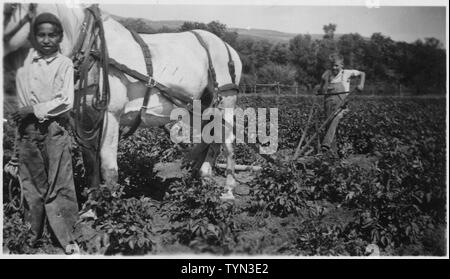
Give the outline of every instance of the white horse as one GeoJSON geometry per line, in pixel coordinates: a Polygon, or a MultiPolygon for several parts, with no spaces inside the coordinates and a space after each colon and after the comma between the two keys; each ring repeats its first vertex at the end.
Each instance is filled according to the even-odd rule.
{"type": "MultiPolygon", "coordinates": [[[[170,88],[174,88],[193,99],[199,99],[208,82],[208,58],[204,48],[200,44],[196,37],[190,32],[176,33],[141,34],[142,39],[149,47],[152,59],[153,69],[153,78],[160,83],[170,88]]],[[[144,83],[110,67],[109,77],[110,91],[110,101],[104,117],[103,135],[100,148],[101,175],[106,185],[116,185],[118,177],[117,155],[119,136],[119,125],[129,126],[141,107],[147,87],[144,83]]],[[[147,74],[145,61],[141,48],[126,28],[106,13],[102,12],[102,18],[109,57],[126,66],[145,75],[147,74]]],[[[79,35],[85,15],[83,6],[69,7],[65,5],[34,4],[35,15],[45,12],[49,12],[57,16],[61,21],[64,31],[64,37],[60,46],[62,54],[69,56],[79,35]]],[[[4,56],[28,44],[28,37],[30,33],[30,21],[18,27],[19,22],[29,13],[30,4],[21,4],[13,10],[4,25],[4,56]]],[[[224,42],[214,34],[201,30],[197,30],[205,42],[209,50],[219,86],[231,83],[231,78],[228,68],[229,56],[224,42]]],[[[175,105],[164,97],[157,88],[152,88],[147,110],[141,122],[141,127],[159,127],[169,122],[170,114],[175,105]]],[[[232,189],[236,184],[234,177],[234,152],[232,143],[224,143],[224,149],[227,160],[227,174],[226,185],[227,195],[232,197],[232,189]]],[[[212,144],[207,156],[200,169],[200,176],[212,176],[212,167],[219,150],[220,144],[212,144]]],[[[220,107],[235,108],[238,93],[234,90],[223,92],[220,107]]],[[[242,64],[238,54],[233,48],[229,47],[231,57],[235,64],[236,76],[235,82],[238,84],[241,76],[242,64]]],[[[234,133],[226,133],[227,142],[233,142],[234,133]]]]}

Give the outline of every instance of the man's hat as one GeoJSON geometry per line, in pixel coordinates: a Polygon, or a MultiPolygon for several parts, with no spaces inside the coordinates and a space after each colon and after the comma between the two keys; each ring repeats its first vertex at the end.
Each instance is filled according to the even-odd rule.
{"type": "Polygon", "coordinates": [[[344,64],[344,60],[343,56],[337,53],[333,53],[335,54],[331,54],[329,57],[330,62],[334,64],[339,64],[343,65],[344,64]]]}
{"type": "Polygon", "coordinates": [[[34,48],[38,49],[39,47],[36,41],[35,34],[36,36],[37,29],[40,24],[45,23],[50,23],[55,25],[60,30],[61,34],[61,40],[63,35],[63,30],[62,25],[59,19],[54,14],[48,13],[42,13],[37,16],[34,20],[32,24],[31,32],[29,34],[29,40],[34,48]]]}
{"type": "Polygon", "coordinates": [[[50,23],[56,25],[61,31],[63,30],[62,25],[59,19],[54,14],[50,13],[41,13],[43,14],[39,14],[35,19],[33,23],[33,30],[35,34],[38,26],[43,23],[50,23]]]}

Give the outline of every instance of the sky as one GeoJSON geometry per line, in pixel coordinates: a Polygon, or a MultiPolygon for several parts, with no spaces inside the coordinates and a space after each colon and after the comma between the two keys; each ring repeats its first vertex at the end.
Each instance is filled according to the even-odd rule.
{"type": "Polygon", "coordinates": [[[405,3],[401,1],[383,1],[377,0],[355,1],[342,1],[336,2],[319,0],[312,5],[310,1],[293,2],[289,0],[281,1],[259,0],[261,1],[235,0],[226,2],[218,0],[205,2],[200,0],[189,1],[190,4],[176,4],[182,2],[171,0],[148,1],[146,5],[142,1],[136,0],[126,1],[133,4],[123,5],[124,1],[109,1],[101,1],[101,8],[113,14],[126,17],[139,17],[154,20],[176,20],[206,22],[217,20],[229,27],[267,29],[299,34],[297,33],[323,34],[323,25],[330,23],[338,24],[336,33],[358,33],[363,36],[370,37],[374,32],[379,32],[390,37],[394,40],[410,42],[428,37],[438,38],[446,47],[448,19],[446,19],[446,1],[409,1],[405,3]],[[329,6],[328,3],[337,4],[340,6],[329,6]],[[214,3],[208,5],[202,3],[214,3]]]}

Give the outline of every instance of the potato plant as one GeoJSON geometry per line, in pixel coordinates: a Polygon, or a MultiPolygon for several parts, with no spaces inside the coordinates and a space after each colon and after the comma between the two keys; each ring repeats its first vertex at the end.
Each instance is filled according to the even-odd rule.
{"type": "MultiPolygon", "coordinates": [[[[119,182],[122,190],[117,197],[102,191],[86,204],[88,189],[83,182],[84,171],[78,148],[74,146],[75,181],[78,187],[80,206],[90,206],[96,213],[96,218],[81,220],[77,226],[78,238],[83,254],[121,254],[130,255],[186,252],[185,253],[300,255],[366,255],[366,248],[370,243],[380,247],[382,255],[445,255],[447,186],[446,181],[446,125],[445,102],[439,98],[406,98],[355,96],[349,103],[349,111],[340,123],[337,136],[337,155],[318,154],[317,141],[312,141],[310,154],[291,161],[292,155],[305,128],[311,106],[317,105],[317,114],[311,123],[308,135],[313,133],[324,118],[320,98],[305,96],[253,96],[241,95],[237,104],[242,107],[279,107],[279,149],[272,157],[277,163],[267,163],[246,144],[236,144],[236,164],[262,165],[262,171],[237,173],[238,179],[247,178],[241,185],[249,188],[246,194],[236,193],[237,201],[225,202],[218,199],[223,189],[224,171],[216,169],[213,179],[203,181],[191,175],[188,167],[184,175],[163,181],[155,175],[154,164],[182,159],[183,154],[160,129],[140,129],[131,137],[119,144],[119,182]]],[[[28,234],[22,211],[11,207],[8,192],[9,177],[4,176],[3,187],[4,199],[4,248],[11,253],[35,253],[36,249],[27,246],[28,234]]],[[[5,164],[11,156],[14,128],[4,123],[3,157],[5,164]]],[[[41,244],[40,252],[57,253],[50,237],[41,244]]]]}

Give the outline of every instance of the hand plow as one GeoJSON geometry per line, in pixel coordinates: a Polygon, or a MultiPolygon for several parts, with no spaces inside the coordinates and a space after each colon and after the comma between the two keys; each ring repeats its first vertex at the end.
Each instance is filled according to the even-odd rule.
{"type": "Polygon", "coordinates": [[[314,148],[310,146],[317,137],[318,144],[318,149],[320,145],[320,141],[318,137],[328,126],[345,108],[347,103],[348,103],[349,97],[354,91],[345,92],[326,94],[316,94],[319,95],[331,95],[350,94],[344,99],[343,99],[335,111],[317,128],[317,121],[316,124],[316,129],[315,133],[308,138],[304,145],[303,144],[307,136],[308,130],[310,126],[312,118],[316,111],[316,107],[318,106],[317,101],[315,100],[310,110],[308,118],[305,129],[303,131],[302,135],[300,139],[293,157],[292,157],[291,161],[295,160],[301,156],[306,156],[310,154],[314,149],[314,148]]]}

